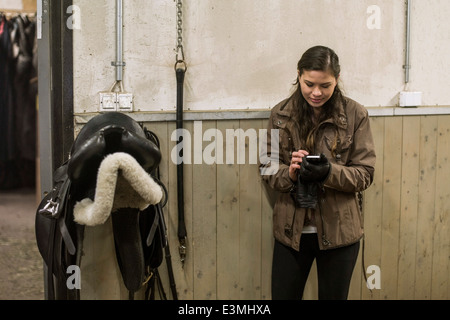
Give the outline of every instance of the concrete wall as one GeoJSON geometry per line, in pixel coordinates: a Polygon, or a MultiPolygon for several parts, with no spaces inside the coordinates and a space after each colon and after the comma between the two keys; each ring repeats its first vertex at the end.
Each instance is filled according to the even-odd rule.
{"type": "MultiPolygon", "coordinates": [[[[398,93],[405,89],[423,92],[422,106],[450,106],[450,93],[447,89],[450,78],[448,63],[450,24],[448,18],[450,2],[443,0],[413,0],[411,22],[411,78],[407,89],[404,83],[405,16],[406,6],[404,1],[376,0],[284,0],[280,1],[232,0],[205,0],[201,1],[183,1],[183,41],[188,68],[185,84],[185,108],[190,110],[267,109],[288,95],[296,75],[296,65],[302,53],[311,46],[320,44],[332,47],[340,56],[342,68],[341,83],[346,93],[366,106],[395,106],[398,102],[398,93]]],[[[124,1],[124,86],[126,91],[133,93],[135,111],[174,111],[176,102],[176,82],[174,69],[176,48],[176,2],[157,0],[124,1]]],[[[115,80],[115,71],[111,64],[115,59],[115,0],[74,0],[74,67],[75,113],[98,112],[98,92],[109,90],[115,80]]]]}

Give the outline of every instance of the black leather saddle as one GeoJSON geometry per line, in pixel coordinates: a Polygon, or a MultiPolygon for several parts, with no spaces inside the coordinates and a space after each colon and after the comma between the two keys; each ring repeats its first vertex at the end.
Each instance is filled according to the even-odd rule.
{"type": "Polygon", "coordinates": [[[163,251],[167,244],[166,228],[162,211],[167,199],[167,191],[159,179],[158,167],[161,160],[158,138],[127,115],[117,112],[98,114],[84,125],[73,143],[69,159],[55,171],[53,178],[53,189],[42,200],[37,209],[35,225],[37,244],[41,255],[47,267],[47,285],[48,299],[80,299],[80,290],[69,288],[67,284],[69,266],[80,266],[82,256],[84,227],[90,223],[76,222],[75,209],[94,217],[101,210],[105,211],[105,203],[110,204],[108,215],[95,224],[103,223],[109,217],[112,221],[116,255],[124,284],[130,293],[129,298],[133,300],[135,292],[141,289],[157,270],[163,259],[163,251]],[[129,190],[133,191],[131,200],[127,200],[129,190]],[[136,196],[141,204],[134,206],[136,196]]]}

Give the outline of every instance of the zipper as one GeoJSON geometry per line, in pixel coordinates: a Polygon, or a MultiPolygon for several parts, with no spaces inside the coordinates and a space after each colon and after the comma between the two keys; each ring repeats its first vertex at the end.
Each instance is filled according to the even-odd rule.
{"type": "Polygon", "coordinates": [[[331,241],[327,239],[326,233],[325,230],[325,226],[322,213],[322,202],[324,199],[325,190],[322,185],[321,188],[323,197],[322,195],[320,198],[319,200],[318,198],[319,210],[319,215],[321,219],[322,225],[322,238],[321,236],[322,244],[327,247],[331,245],[331,241]]]}

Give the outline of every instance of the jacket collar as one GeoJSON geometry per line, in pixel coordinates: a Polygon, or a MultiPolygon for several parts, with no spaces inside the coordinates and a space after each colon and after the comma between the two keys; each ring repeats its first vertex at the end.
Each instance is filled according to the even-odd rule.
{"type": "MultiPolygon", "coordinates": [[[[339,111],[338,112],[338,123],[336,123],[331,118],[324,121],[320,124],[327,123],[335,123],[339,128],[346,129],[347,129],[348,122],[347,120],[347,116],[345,112],[344,106],[347,102],[347,98],[343,97],[344,102],[338,102],[337,107],[339,111]]],[[[278,115],[282,117],[292,118],[292,116],[294,112],[293,108],[294,108],[293,98],[291,97],[282,102],[282,106],[280,108],[277,112],[278,115]]]]}

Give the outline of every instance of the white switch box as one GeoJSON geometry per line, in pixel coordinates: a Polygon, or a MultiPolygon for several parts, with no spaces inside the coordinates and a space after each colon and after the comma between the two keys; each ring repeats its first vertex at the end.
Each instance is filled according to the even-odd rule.
{"type": "Polygon", "coordinates": [[[402,91],[404,92],[400,92],[399,101],[399,106],[402,107],[416,107],[421,106],[422,102],[422,92],[414,92],[402,91]]]}
{"type": "Polygon", "coordinates": [[[100,112],[111,111],[116,111],[117,109],[117,94],[113,92],[100,92],[99,95],[100,103],[99,110],[100,112]]]}
{"type": "Polygon", "coordinates": [[[118,111],[128,112],[132,112],[133,110],[133,95],[130,93],[118,93],[117,97],[118,105],[118,111]]]}

